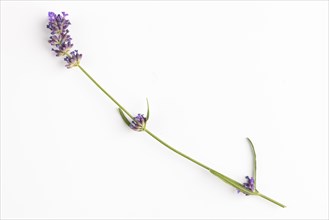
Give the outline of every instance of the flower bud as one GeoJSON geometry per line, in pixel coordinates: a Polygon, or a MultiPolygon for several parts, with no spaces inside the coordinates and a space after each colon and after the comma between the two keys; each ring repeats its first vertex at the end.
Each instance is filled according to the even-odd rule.
{"type": "Polygon", "coordinates": [[[146,126],[146,123],[147,119],[142,115],[144,114],[138,114],[130,124],[129,127],[134,130],[139,132],[144,130],[146,126]]]}

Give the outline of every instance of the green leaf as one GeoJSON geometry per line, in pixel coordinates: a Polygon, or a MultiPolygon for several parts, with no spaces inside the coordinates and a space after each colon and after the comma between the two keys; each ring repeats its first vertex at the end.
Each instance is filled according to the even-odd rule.
{"type": "Polygon", "coordinates": [[[124,114],[122,110],[120,108],[118,109],[121,117],[128,127],[130,124],[130,122],[124,114]]]}
{"type": "Polygon", "coordinates": [[[147,113],[146,120],[148,121],[150,113],[149,108],[149,103],[147,98],[146,97],[147,105],[147,113]]]}
{"type": "Polygon", "coordinates": [[[240,183],[220,173],[214,170],[210,169],[209,171],[214,175],[219,178],[226,183],[232,186],[237,189],[246,194],[255,195],[259,194],[257,192],[253,192],[247,189],[240,183]]]}
{"type": "Polygon", "coordinates": [[[253,170],[254,186],[256,190],[256,167],[257,169],[256,160],[256,154],[254,146],[250,139],[247,137],[247,139],[250,145],[253,155],[253,170]]]}

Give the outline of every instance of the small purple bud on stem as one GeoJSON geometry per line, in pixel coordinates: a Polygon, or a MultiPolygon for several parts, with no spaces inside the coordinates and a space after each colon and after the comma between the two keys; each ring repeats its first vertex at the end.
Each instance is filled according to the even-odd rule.
{"type": "MultiPolygon", "coordinates": [[[[243,186],[247,189],[253,192],[255,191],[254,180],[254,178],[252,177],[249,178],[249,176],[244,177],[248,180],[247,181],[246,183],[243,183],[243,186]]],[[[240,192],[238,189],[238,193],[240,192]]],[[[248,195],[247,193],[246,195],[248,195]]]]}
{"type": "Polygon", "coordinates": [[[138,114],[134,119],[129,126],[132,129],[136,131],[140,131],[139,132],[144,130],[146,126],[146,123],[147,119],[142,115],[144,114],[138,114]]]}

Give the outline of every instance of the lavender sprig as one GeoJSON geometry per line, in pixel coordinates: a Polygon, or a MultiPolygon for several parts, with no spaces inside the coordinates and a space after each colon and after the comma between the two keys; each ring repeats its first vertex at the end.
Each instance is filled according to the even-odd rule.
{"type": "Polygon", "coordinates": [[[132,129],[136,131],[143,131],[169,149],[205,169],[226,183],[234,187],[240,192],[242,192],[247,195],[256,195],[268,200],[282,207],[286,207],[284,205],[258,192],[256,188],[256,155],[254,147],[249,138],[248,139],[252,149],[253,153],[254,162],[253,177],[249,178],[247,175],[247,182],[242,184],[232,179],[209,167],[196,160],[177,150],[158,137],[146,128],[146,123],[149,118],[149,104],[147,100],[147,115],[145,118],[143,114],[138,114],[135,118],[115,99],[91,77],[80,65],[82,54],[78,54],[78,50],[71,51],[73,44],[71,43],[72,39],[69,33],[68,27],[71,25],[70,21],[66,18],[68,14],[64,12],[56,15],[54,12],[48,12],[48,22],[47,28],[51,30],[50,37],[48,41],[53,48],[51,50],[55,52],[56,56],[65,56],[64,60],[67,68],[78,67],[99,89],[119,107],[119,113],[126,124],[132,129]],[[132,121],[129,121],[125,115],[129,116],[132,121]]]}

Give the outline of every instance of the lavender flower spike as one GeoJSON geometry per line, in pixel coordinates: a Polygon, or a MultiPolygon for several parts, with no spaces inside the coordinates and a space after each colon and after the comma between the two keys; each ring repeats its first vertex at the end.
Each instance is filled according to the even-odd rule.
{"type": "Polygon", "coordinates": [[[70,51],[73,46],[74,45],[71,43],[72,37],[68,34],[69,32],[68,28],[71,23],[70,22],[67,18],[68,14],[64,12],[61,14],[56,15],[54,12],[49,12],[48,14],[48,18],[49,24],[48,22],[47,28],[51,30],[51,35],[48,41],[53,48],[52,49],[56,54],[56,56],[66,56],[66,58],[64,59],[67,63],[66,67],[69,68],[80,65],[79,64],[80,59],[81,61],[82,55],[77,53],[77,51],[74,51],[70,53],[70,51]]]}
{"type": "Polygon", "coordinates": [[[144,114],[138,114],[130,124],[129,127],[134,130],[139,132],[145,130],[146,124],[147,119],[142,115],[144,114]]]}

